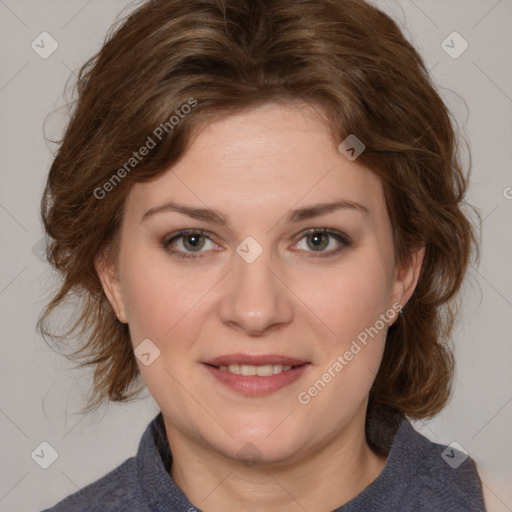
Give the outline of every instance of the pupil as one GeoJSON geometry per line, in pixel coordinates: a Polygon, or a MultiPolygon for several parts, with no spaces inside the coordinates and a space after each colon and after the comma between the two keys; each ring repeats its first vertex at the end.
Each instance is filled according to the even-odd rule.
{"type": "Polygon", "coordinates": [[[194,249],[201,248],[202,244],[200,243],[202,235],[194,234],[192,235],[188,235],[185,239],[185,245],[189,245],[189,247],[194,249]],[[191,243],[189,242],[192,241],[191,243]]]}
{"type": "Polygon", "coordinates": [[[314,249],[321,249],[325,247],[326,246],[325,242],[327,237],[325,233],[316,233],[312,235],[311,236],[312,241],[314,241],[312,246],[310,246],[314,249]]]}

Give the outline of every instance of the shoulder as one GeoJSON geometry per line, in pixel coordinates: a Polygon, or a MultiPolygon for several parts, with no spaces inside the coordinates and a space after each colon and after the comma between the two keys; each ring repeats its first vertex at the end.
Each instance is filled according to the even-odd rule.
{"type": "Polygon", "coordinates": [[[403,448],[407,453],[409,476],[409,483],[403,497],[403,507],[399,510],[424,511],[481,512],[485,510],[482,495],[481,483],[474,461],[465,453],[452,445],[448,446],[432,442],[414,429],[408,420],[404,420],[397,437],[403,448]]]}
{"type": "Polygon", "coordinates": [[[165,431],[165,427],[162,415],[160,412],[148,425],[141,438],[136,456],[128,459],[106,475],[75,493],[43,512],[143,512],[194,509],[180,489],[176,486],[169,473],[172,463],[172,455],[165,431]]]}
{"type": "Polygon", "coordinates": [[[136,460],[133,456],[125,461],[116,468],[101,478],[67,497],[52,507],[43,511],[44,512],[114,512],[132,510],[143,511],[142,498],[139,491],[136,460]]]}

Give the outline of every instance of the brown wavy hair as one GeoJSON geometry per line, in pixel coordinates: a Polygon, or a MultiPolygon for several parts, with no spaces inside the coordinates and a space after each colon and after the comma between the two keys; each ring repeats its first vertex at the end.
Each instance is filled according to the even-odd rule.
{"type": "Polygon", "coordinates": [[[149,0],[113,25],[100,51],[80,68],[71,116],[49,174],[41,205],[43,224],[49,239],[47,259],[62,277],[60,287],[39,318],[38,330],[67,347],[76,336],[82,344],[66,356],[94,370],[93,388],[82,412],[96,409],[106,400],[122,402],[136,398],[142,387],[127,325],[118,321],[105,296],[94,266],[95,257],[105,248],[114,248],[127,194],[133,183],[148,180],[168,170],[184,153],[198,127],[212,119],[270,102],[305,101],[323,115],[336,145],[353,133],[367,146],[358,160],[381,177],[392,226],[397,264],[407,259],[416,248],[427,248],[417,288],[397,322],[389,329],[383,359],[370,393],[369,407],[399,410],[412,418],[427,418],[440,411],[450,397],[454,362],[449,337],[457,310],[457,297],[476,243],[475,232],[463,208],[468,179],[461,162],[456,124],[429,76],[423,60],[390,17],[362,0],[149,0]],[[192,100],[196,106],[167,131],[144,158],[127,170],[126,163],[153,133],[192,100]],[[51,333],[50,317],[70,299],[76,311],[64,333],[51,333]]]}

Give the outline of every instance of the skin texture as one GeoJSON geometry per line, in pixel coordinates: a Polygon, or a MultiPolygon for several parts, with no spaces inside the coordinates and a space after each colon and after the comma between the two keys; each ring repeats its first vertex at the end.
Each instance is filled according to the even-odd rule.
{"type": "Polygon", "coordinates": [[[138,362],[144,381],[161,410],[173,456],[172,477],[194,505],[206,511],[236,510],[267,511],[332,510],[353,498],[381,473],[386,459],[373,453],[365,441],[364,426],[368,394],[380,363],[389,321],[308,404],[299,403],[298,395],[312,386],[360,334],[396,303],[405,305],[415,288],[424,254],[421,249],[399,268],[395,264],[391,228],[380,179],[367,168],[340,155],[325,125],[309,105],[270,104],[216,120],[198,133],[180,162],[151,182],[135,184],[127,197],[116,262],[105,253],[97,258],[97,269],[110,302],[122,322],[128,322],[134,348],[148,338],[160,349],[160,356],[148,367],[138,362]],[[202,361],[231,353],[287,355],[311,363],[299,380],[267,396],[247,396],[223,386],[207,371],[202,361]],[[284,221],[291,209],[342,200],[358,203],[367,209],[345,208],[294,223],[284,221]],[[227,223],[215,224],[166,209],[142,219],[146,212],[172,201],[220,212],[227,223]],[[248,235],[254,238],[264,251],[253,263],[246,263],[235,250],[248,235]],[[185,228],[207,231],[195,252],[190,237],[178,239],[166,248],[164,242],[185,228]],[[314,234],[304,231],[325,228],[346,234],[348,245],[331,236],[314,245],[314,234]],[[258,448],[250,465],[240,460],[248,442],[258,448]],[[173,249],[199,258],[186,260],[169,252],[173,249]]]}

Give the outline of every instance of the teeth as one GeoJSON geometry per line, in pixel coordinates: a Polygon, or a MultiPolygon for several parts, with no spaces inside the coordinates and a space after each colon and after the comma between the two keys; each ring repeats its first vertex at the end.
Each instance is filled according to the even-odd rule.
{"type": "Polygon", "coordinates": [[[256,375],[257,368],[255,366],[247,365],[240,365],[239,373],[242,375],[247,376],[252,376],[256,375]]]}
{"type": "Polygon", "coordinates": [[[273,375],[273,365],[266,365],[262,366],[257,366],[256,369],[256,374],[259,376],[269,376],[273,375]]]}
{"type": "Polygon", "coordinates": [[[248,365],[233,364],[228,366],[224,365],[219,366],[220,371],[228,371],[235,374],[246,376],[271,376],[280,373],[284,371],[288,371],[293,367],[290,365],[262,365],[260,366],[248,365]]]}

